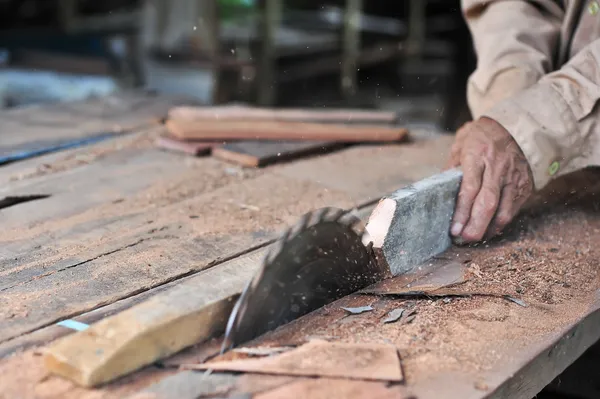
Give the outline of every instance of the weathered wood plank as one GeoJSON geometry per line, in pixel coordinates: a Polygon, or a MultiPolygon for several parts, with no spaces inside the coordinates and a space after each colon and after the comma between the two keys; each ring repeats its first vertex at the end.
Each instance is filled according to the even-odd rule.
{"type": "MultiPolygon", "coordinates": [[[[177,285],[186,283],[191,280],[196,278],[199,274],[192,274],[191,276],[180,278],[168,283],[163,284],[131,296],[99,307],[93,310],[71,318],[75,321],[87,324],[91,324],[125,310],[140,303],[177,285]]],[[[24,350],[51,342],[56,339],[73,332],[68,329],[54,324],[45,327],[28,334],[6,341],[0,345],[0,358],[8,355],[18,350],[24,350]]],[[[255,254],[259,253],[262,254],[266,249],[261,248],[226,262],[221,267],[226,267],[233,264],[246,264],[245,258],[260,256],[255,254]]],[[[353,213],[362,220],[366,220],[374,207],[372,204],[358,209],[353,213]]]]}
{"type": "Polygon", "coordinates": [[[45,350],[45,362],[48,369],[57,374],[68,378],[83,386],[93,386],[107,382],[194,344],[201,342],[224,332],[227,319],[241,291],[259,267],[264,251],[258,251],[207,271],[175,287],[115,316],[100,321],[86,330],[60,340],[45,350]]]}
{"type": "Polygon", "coordinates": [[[165,117],[170,107],[193,102],[189,99],[179,96],[170,96],[139,92],[127,92],[104,97],[91,99],[84,101],[47,104],[0,111],[0,147],[4,152],[9,148],[51,139],[69,139],[85,137],[94,134],[106,132],[118,132],[148,126],[165,117]]]}
{"type": "MultiPolygon", "coordinates": [[[[277,168],[268,169],[261,175],[248,179],[227,175],[225,170],[230,167],[215,160],[201,159],[197,165],[208,166],[211,162],[215,168],[198,188],[196,169],[189,170],[177,183],[185,186],[187,197],[177,202],[163,185],[160,196],[152,197],[149,190],[116,204],[105,204],[56,221],[50,220],[26,230],[13,229],[0,236],[5,257],[2,268],[3,282],[0,294],[3,312],[0,321],[0,340],[8,340],[68,317],[88,311],[207,267],[272,240],[277,232],[296,220],[299,215],[309,210],[323,206],[353,207],[393,190],[404,183],[404,179],[389,179],[388,172],[399,175],[395,170],[383,168],[354,177],[364,182],[335,189],[308,179],[295,179],[275,173],[277,168]],[[353,191],[355,187],[372,184],[377,179],[384,180],[379,185],[380,192],[369,192],[365,201],[364,193],[353,191]],[[274,196],[265,196],[265,193],[279,193],[274,196]]],[[[345,161],[319,173],[326,181],[329,173],[341,175],[340,169],[348,168],[348,155],[330,154],[345,161]]],[[[67,182],[74,174],[72,170],[59,175],[67,182]]],[[[359,147],[349,161],[362,159],[359,147]]],[[[381,157],[367,148],[374,164],[381,157]]],[[[102,187],[109,188],[112,180],[98,183],[102,187]]]]}

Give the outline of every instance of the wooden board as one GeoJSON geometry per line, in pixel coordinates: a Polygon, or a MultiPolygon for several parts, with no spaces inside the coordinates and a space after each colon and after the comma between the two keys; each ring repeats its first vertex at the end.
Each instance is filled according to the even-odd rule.
{"type": "Polygon", "coordinates": [[[45,350],[45,362],[48,369],[83,386],[93,386],[105,383],[179,351],[187,347],[206,340],[224,332],[228,317],[245,284],[250,280],[257,269],[264,254],[264,249],[227,263],[177,285],[166,292],[155,296],[143,303],[110,318],[104,319],[85,330],[60,340],[45,350]]]}
{"type": "Polygon", "coordinates": [[[48,210],[40,202],[35,209],[23,204],[6,209],[5,219],[9,227],[0,238],[4,261],[0,268],[3,277],[0,298],[4,312],[0,321],[1,340],[6,341],[93,309],[212,266],[269,241],[306,211],[324,206],[351,208],[395,189],[404,182],[397,170],[383,168],[356,175],[346,189],[338,182],[338,188],[319,183],[319,178],[328,183],[330,173],[337,174],[349,167],[346,158],[363,159],[363,150],[375,161],[382,158],[382,152],[395,159],[405,146],[373,152],[369,149],[353,148],[351,156],[343,152],[327,155],[345,161],[310,178],[291,179],[276,173],[277,168],[231,175],[228,166],[210,158],[186,160],[169,153],[131,150],[108,155],[84,167],[53,174],[51,179],[25,179],[7,187],[8,192],[26,192],[46,186],[55,195],[42,201],[55,200],[48,210]],[[372,191],[366,196],[354,188],[372,184],[378,179],[380,192],[372,191]],[[19,220],[25,220],[34,227],[25,230],[19,227],[19,220]],[[264,196],[270,192],[278,192],[277,196],[264,196]]]}
{"type": "Polygon", "coordinates": [[[129,131],[149,126],[164,118],[172,106],[193,103],[191,99],[180,96],[158,96],[154,94],[141,92],[126,92],[100,98],[95,98],[85,101],[45,104],[0,111],[0,153],[3,158],[15,157],[19,154],[29,153],[34,154],[41,151],[49,151],[59,144],[63,146],[80,142],[85,138],[129,131]]]}
{"type": "Polygon", "coordinates": [[[333,149],[343,147],[339,143],[322,141],[316,142],[297,142],[275,141],[242,141],[238,142],[232,142],[213,148],[213,156],[218,158],[224,160],[248,167],[260,167],[279,162],[287,161],[299,158],[305,156],[324,153],[333,149]]]}
{"type": "Polygon", "coordinates": [[[166,121],[167,128],[172,135],[185,140],[251,140],[324,141],[349,142],[401,142],[407,138],[408,132],[407,128],[379,125],[327,124],[281,121],[253,121],[249,123],[245,121],[231,120],[205,121],[194,121],[170,119],[166,121]]]}
{"type": "MultiPolygon", "coordinates": [[[[180,284],[197,285],[202,280],[204,275],[191,274],[193,275],[163,284],[118,301],[101,306],[93,310],[71,318],[79,323],[90,324],[114,315],[141,303],[154,296],[162,293],[180,284]]],[[[74,332],[70,329],[53,324],[28,334],[6,341],[0,345],[0,359],[18,350],[23,350],[42,345],[74,332]]],[[[258,261],[266,249],[260,248],[241,256],[227,261],[214,272],[219,275],[222,269],[232,269],[237,274],[243,275],[252,270],[246,270],[249,260],[258,261]]],[[[355,213],[359,218],[366,220],[374,207],[372,204],[358,209],[355,213]]],[[[237,289],[241,289],[243,285],[239,285],[237,289]]]]}
{"type": "Polygon", "coordinates": [[[352,123],[374,123],[391,124],[397,121],[397,113],[387,111],[352,109],[273,109],[234,105],[202,107],[181,106],[172,108],[168,115],[169,119],[197,121],[208,120],[219,120],[226,119],[254,121],[262,120],[300,121],[307,122],[352,123]]]}

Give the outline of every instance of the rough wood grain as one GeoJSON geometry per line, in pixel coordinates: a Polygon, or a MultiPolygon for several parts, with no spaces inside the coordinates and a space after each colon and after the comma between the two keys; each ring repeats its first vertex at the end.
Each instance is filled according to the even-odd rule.
{"type": "Polygon", "coordinates": [[[393,123],[397,120],[397,116],[394,112],[385,111],[354,109],[277,109],[259,108],[235,105],[227,106],[205,107],[180,106],[172,108],[169,112],[168,119],[187,120],[245,120],[249,121],[266,120],[315,122],[359,123],[384,123],[389,124],[393,123]]]}
{"type": "Polygon", "coordinates": [[[407,138],[408,130],[404,128],[398,127],[371,125],[320,124],[316,123],[271,121],[254,121],[250,123],[244,121],[230,120],[208,121],[198,121],[176,120],[171,119],[166,122],[167,128],[171,134],[181,139],[190,140],[293,140],[302,141],[306,140],[317,141],[358,142],[400,142],[407,138]]]}
{"type": "MultiPolygon", "coordinates": [[[[50,211],[32,211],[31,228],[19,228],[17,221],[27,217],[26,204],[8,208],[5,217],[15,223],[0,236],[2,286],[0,294],[0,340],[5,341],[130,296],[208,267],[268,242],[304,212],[322,206],[354,207],[393,190],[405,182],[396,169],[382,167],[374,172],[365,170],[343,183],[334,178],[364,162],[364,155],[378,161],[382,159],[380,151],[356,148],[349,153],[343,152],[326,155],[338,160],[309,178],[300,170],[295,172],[299,179],[277,173],[278,168],[250,172],[249,176],[230,175],[228,165],[209,158],[195,158],[185,161],[175,155],[157,151],[131,157],[139,160],[119,171],[115,170],[107,180],[104,170],[111,168],[114,158],[107,156],[81,168],[67,170],[52,175],[52,184],[47,183],[54,193],[56,204],[50,211]],[[122,177],[135,183],[137,166],[142,159],[157,159],[156,163],[150,162],[140,170],[155,170],[153,183],[141,191],[122,194],[114,190],[122,177]],[[60,191],[80,185],[80,190],[66,194],[60,191]],[[265,197],[264,192],[279,192],[277,196],[265,197]],[[97,169],[97,174],[87,175],[90,168],[97,169]],[[177,177],[168,173],[179,169],[177,177]],[[364,186],[373,188],[366,193],[364,186]]],[[[15,182],[14,189],[24,193],[45,181],[33,178],[15,182]]],[[[307,168],[310,164],[309,160],[297,163],[299,169],[307,168]]],[[[416,166],[412,174],[429,170],[416,166]]],[[[384,150],[392,160],[394,149],[384,150]]],[[[412,163],[419,165],[421,160],[418,156],[412,163]]],[[[132,189],[125,185],[123,191],[132,189]]]]}
{"type": "Polygon", "coordinates": [[[249,167],[260,167],[279,162],[295,159],[304,156],[322,153],[340,147],[340,143],[323,141],[315,142],[296,142],[274,141],[242,141],[240,142],[230,142],[213,149],[213,155],[217,158],[249,167]]]}
{"type": "Polygon", "coordinates": [[[340,378],[375,381],[401,382],[403,379],[399,356],[395,346],[383,344],[330,342],[319,340],[313,340],[293,350],[274,356],[269,356],[257,359],[245,359],[241,360],[208,362],[203,364],[185,366],[193,369],[266,374],[275,375],[340,378]]]}
{"type": "Polygon", "coordinates": [[[65,377],[85,387],[95,386],[107,382],[223,332],[228,317],[239,294],[260,264],[260,260],[264,254],[259,251],[203,273],[130,309],[96,323],[89,328],[61,339],[45,350],[45,365],[50,372],[65,377]]]}
{"type": "MultiPolygon", "coordinates": [[[[92,324],[103,319],[114,315],[140,303],[181,283],[185,283],[192,279],[196,279],[197,273],[190,276],[181,278],[165,284],[155,287],[118,301],[110,303],[93,310],[72,318],[73,320],[87,324],[92,324]]],[[[0,345],[0,358],[4,357],[18,350],[23,350],[42,345],[64,336],[72,333],[72,331],[64,327],[53,324],[35,331],[31,333],[6,341],[0,345]]],[[[374,205],[369,205],[358,209],[354,212],[356,216],[366,221],[366,219],[373,209],[374,205]]],[[[243,268],[246,263],[244,259],[250,256],[259,256],[253,251],[248,254],[230,261],[226,262],[226,265],[233,264],[238,264],[238,259],[243,260],[240,264],[243,268]]],[[[263,253],[266,249],[256,249],[256,252],[263,253]]],[[[175,358],[174,361],[178,364],[175,358]]]]}
{"type": "Polygon", "coordinates": [[[194,102],[190,99],[178,96],[167,96],[141,92],[126,92],[105,97],[89,99],[85,101],[58,103],[31,106],[8,110],[0,111],[0,153],[9,153],[11,148],[18,150],[26,149],[30,145],[35,147],[36,143],[50,140],[66,140],[78,139],[102,133],[121,132],[147,127],[156,123],[168,113],[168,109],[175,105],[194,102]]]}

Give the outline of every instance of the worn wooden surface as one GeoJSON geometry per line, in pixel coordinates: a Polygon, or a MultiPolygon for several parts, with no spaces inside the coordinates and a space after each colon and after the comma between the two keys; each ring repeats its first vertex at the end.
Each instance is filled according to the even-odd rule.
{"type": "MultiPolygon", "coordinates": [[[[0,398],[146,398],[193,397],[208,386],[198,382],[199,372],[178,372],[170,361],[165,368],[151,366],[99,389],[86,390],[58,377],[48,376],[39,353],[47,343],[72,332],[54,323],[69,318],[92,324],[176,287],[181,283],[196,285],[200,293],[204,284],[218,285],[220,274],[250,272],[242,256],[255,256],[302,213],[321,206],[360,207],[364,217],[381,196],[439,171],[446,159],[452,136],[388,146],[358,146],[325,155],[259,169],[243,169],[214,158],[193,158],[155,149],[155,141],[165,130],[145,125],[132,134],[88,147],[61,152],[0,167],[0,197],[40,194],[50,197],[19,204],[0,210],[0,327],[0,394],[0,398]]],[[[332,397],[344,391],[347,397],[362,397],[375,391],[382,397],[437,398],[443,392],[458,398],[530,398],[600,337],[597,297],[575,295],[579,287],[572,287],[573,300],[539,307],[533,302],[525,308],[501,299],[472,298],[450,302],[419,300],[416,320],[408,326],[380,323],[387,312],[399,305],[397,300],[356,295],[347,297],[259,339],[253,345],[300,343],[310,336],[386,344],[392,342],[400,349],[406,384],[390,386],[367,381],[339,382],[339,390],[330,391],[324,383],[340,381],[246,375],[232,378],[216,373],[214,395],[223,395],[220,384],[235,381],[228,395],[252,392],[260,396],[332,397]],[[349,317],[339,306],[360,306],[372,303],[375,312],[349,317]],[[459,341],[468,340],[472,349],[456,349],[459,341]],[[537,321],[533,330],[527,330],[528,319],[537,321]],[[432,334],[433,325],[444,327],[432,334]]],[[[213,349],[201,345],[181,353],[184,363],[200,359],[213,349]]],[[[592,220],[581,217],[580,227],[593,232],[592,220]]]]}
{"type": "Polygon", "coordinates": [[[34,143],[47,140],[68,139],[74,139],[105,132],[121,132],[150,125],[165,117],[171,107],[175,105],[189,103],[189,99],[172,96],[159,96],[148,93],[126,93],[83,101],[30,106],[17,109],[1,111],[0,116],[2,123],[0,127],[0,153],[12,148],[25,148],[28,143],[34,143]]]}
{"type": "MultiPolygon", "coordinates": [[[[3,178],[7,183],[0,189],[4,196],[46,194],[48,198],[4,209],[0,215],[4,228],[0,238],[0,304],[0,341],[13,340],[63,319],[81,314],[199,271],[267,243],[305,211],[327,205],[351,208],[369,202],[407,182],[402,173],[392,168],[383,167],[374,173],[363,171],[352,179],[337,180],[356,162],[363,163],[365,156],[395,164],[417,144],[380,147],[360,147],[329,155],[338,159],[337,165],[315,175],[302,173],[316,160],[299,161],[282,168],[269,168],[259,171],[244,171],[212,158],[190,159],[153,148],[154,140],[162,131],[154,129],[134,139],[127,137],[119,139],[122,144],[104,143],[64,154],[63,158],[53,154],[47,157],[50,161],[31,170],[30,164],[24,163],[22,172],[12,167],[3,178]],[[363,187],[372,185],[378,181],[377,189],[365,191],[363,187]],[[297,179],[290,176],[290,167],[296,171],[297,179]],[[264,196],[268,192],[279,193],[275,196],[264,196]]],[[[440,167],[427,162],[428,172],[440,167]]]]}

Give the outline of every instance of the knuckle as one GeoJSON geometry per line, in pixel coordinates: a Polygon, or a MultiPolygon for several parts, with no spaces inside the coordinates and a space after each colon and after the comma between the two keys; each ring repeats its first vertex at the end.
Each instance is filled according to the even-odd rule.
{"type": "Polygon", "coordinates": [[[508,225],[511,221],[512,219],[511,215],[506,212],[499,212],[496,218],[495,224],[501,229],[508,225]]]}
{"type": "Polygon", "coordinates": [[[464,181],[462,185],[461,196],[471,199],[475,197],[479,190],[479,188],[477,184],[471,181],[464,181]]]}
{"type": "Polygon", "coordinates": [[[489,189],[487,189],[481,192],[481,205],[484,211],[489,212],[494,212],[497,207],[499,197],[497,193],[489,189]]]}

